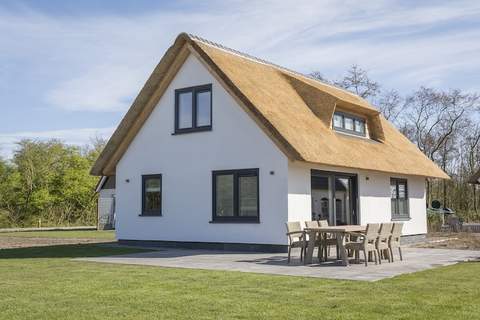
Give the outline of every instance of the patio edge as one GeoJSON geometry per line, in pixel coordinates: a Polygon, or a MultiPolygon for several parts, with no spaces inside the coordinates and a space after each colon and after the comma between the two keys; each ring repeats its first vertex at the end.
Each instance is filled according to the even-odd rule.
{"type": "Polygon", "coordinates": [[[121,245],[151,247],[179,248],[182,249],[198,249],[209,250],[228,251],[251,252],[274,253],[285,253],[289,250],[287,245],[263,244],[237,243],[206,242],[193,242],[173,241],[151,240],[141,240],[119,239],[118,242],[121,245]]]}

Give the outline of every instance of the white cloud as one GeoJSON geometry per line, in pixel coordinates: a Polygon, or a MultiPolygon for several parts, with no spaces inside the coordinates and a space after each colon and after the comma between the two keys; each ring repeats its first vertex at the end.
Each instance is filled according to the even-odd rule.
{"type": "Polygon", "coordinates": [[[122,66],[112,65],[106,65],[102,66],[95,66],[78,77],[64,81],[47,93],[47,100],[54,105],[70,110],[76,110],[83,111],[87,110],[100,111],[122,111],[129,107],[129,97],[134,96],[137,92],[139,84],[144,80],[145,72],[139,68],[133,69],[122,66]]]}
{"type": "Polygon", "coordinates": [[[429,83],[450,86],[461,83],[462,74],[479,68],[480,30],[446,30],[440,33],[436,28],[447,23],[453,24],[466,19],[474,20],[480,18],[480,2],[466,1],[405,5],[399,1],[322,1],[300,0],[293,7],[290,2],[272,1],[250,2],[238,1],[224,2],[220,1],[207,3],[199,9],[189,11],[186,3],[181,11],[173,9],[149,12],[140,15],[116,16],[111,15],[71,17],[55,17],[26,10],[20,12],[0,11],[0,48],[0,59],[13,56],[30,61],[39,75],[39,80],[52,82],[42,99],[52,106],[69,110],[111,111],[126,110],[164,52],[179,32],[186,31],[304,72],[320,69],[330,76],[336,76],[354,62],[371,71],[373,76],[390,86],[406,87],[429,83]]]}
{"type": "Polygon", "coordinates": [[[98,137],[108,139],[112,134],[115,128],[111,127],[107,128],[89,128],[71,129],[61,130],[43,131],[21,132],[6,134],[0,134],[0,157],[10,159],[17,146],[16,143],[24,139],[28,139],[40,141],[44,141],[52,139],[57,139],[69,145],[83,146],[91,142],[92,139],[98,137]]]}

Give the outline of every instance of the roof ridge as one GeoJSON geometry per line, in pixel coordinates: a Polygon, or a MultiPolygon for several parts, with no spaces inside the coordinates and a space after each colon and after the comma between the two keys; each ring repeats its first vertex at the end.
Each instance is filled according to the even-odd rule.
{"type": "Polygon", "coordinates": [[[320,80],[310,75],[305,74],[288,68],[274,63],[267,60],[262,59],[241,51],[225,46],[224,45],[201,37],[187,32],[188,37],[192,39],[217,48],[239,56],[253,61],[259,63],[263,64],[285,71],[296,75],[301,76],[319,83],[330,87],[334,89],[340,90],[356,98],[360,99],[365,100],[356,94],[345,89],[334,85],[330,83],[320,80]]]}

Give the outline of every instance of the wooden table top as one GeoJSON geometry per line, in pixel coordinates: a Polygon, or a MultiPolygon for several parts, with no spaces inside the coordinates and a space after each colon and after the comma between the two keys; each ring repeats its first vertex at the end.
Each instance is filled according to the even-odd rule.
{"type": "Polygon", "coordinates": [[[305,228],[306,231],[327,232],[325,233],[338,233],[359,232],[363,232],[366,230],[366,226],[356,225],[344,225],[342,226],[335,226],[321,227],[317,227],[305,228]]]}

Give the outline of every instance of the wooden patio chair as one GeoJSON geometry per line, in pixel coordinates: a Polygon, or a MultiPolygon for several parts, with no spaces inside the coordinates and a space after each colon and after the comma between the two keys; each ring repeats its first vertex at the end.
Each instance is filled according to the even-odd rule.
{"type": "Polygon", "coordinates": [[[375,264],[377,264],[379,260],[378,252],[376,248],[376,244],[379,233],[380,225],[375,223],[373,224],[367,224],[366,230],[365,234],[352,232],[351,234],[357,237],[357,242],[350,242],[345,245],[345,249],[351,250],[355,252],[355,256],[357,261],[359,260],[359,252],[363,250],[364,256],[365,266],[368,266],[368,262],[367,253],[373,252],[375,259],[375,264]]]}
{"type": "Polygon", "coordinates": [[[393,223],[393,226],[390,238],[389,239],[388,244],[392,261],[394,261],[393,249],[397,248],[399,252],[399,256],[401,261],[403,261],[401,245],[400,243],[402,232],[403,227],[403,223],[393,223]]]}
{"type": "MultiPolygon", "coordinates": [[[[339,259],[339,254],[337,245],[337,241],[336,237],[332,234],[327,233],[325,238],[322,239],[322,244],[321,242],[322,247],[326,250],[326,257],[327,259],[330,254],[330,248],[331,246],[335,246],[337,250],[336,249],[337,255],[337,259],[339,259]]],[[[328,220],[320,220],[318,221],[319,227],[328,227],[329,225],[328,220]]]]}
{"type": "Polygon", "coordinates": [[[319,222],[315,220],[311,221],[305,221],[305,226],[308,228],[315,228],[319,227],[319,222]]]}
{"type": "Polygon", "coordinates": [[[380,229],[378,237],[376,242],[376,246],[377,252],[378,250],[380,265],[381,263],[382,258],[383,258],[387,257],[389,262],[392,262],[389,247],[389,240],[392,234],[392,227],[393,227],[392,223],[382,223],[380,227],[380,229]]]}
{"type": "Polygon", "coordinates": [[[304,230],[303,231],[300,222],[288,222],[286,223],[288,242],[288,263],[290,263],[291,253],[292,248],[301,248],[300,256],[300,260],[302,261],[307,242],[306,241],[306,234],[304,230]]]}

